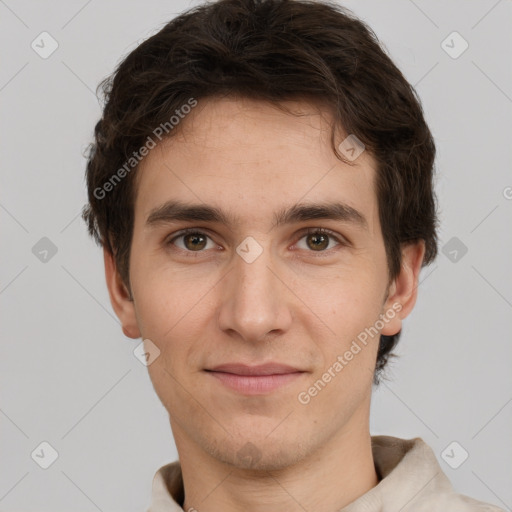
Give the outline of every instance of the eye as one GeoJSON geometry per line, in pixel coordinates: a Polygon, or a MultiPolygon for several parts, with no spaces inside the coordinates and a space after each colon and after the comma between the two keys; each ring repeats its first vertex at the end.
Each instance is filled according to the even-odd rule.
{"type": "MultiPolygon", "coordinates": [[[[213,249],[216,245],[206,233],[202,231],[192,228],[181,231],[174,235],[166,244],[175,246],[187,253],[200,253],[208,249],[213,249]]],[[[302,231],[302,235],[299,241],[306,240],[305,246],[298,248],[313,252],[327,252],[332,249],[331,242],[333,241],[337,242],[334,246],[339,245],[344,246],[349,245],[340,236],[333,232],[324,228],[308,228],[302,231]]]]}
{"type": "Polygon", "coordinates": [[[298,247],[315,252],[326,252],[333,247],[329,248],[330,242],[334,240],[338,243],[335,245],[347,245],[341,238],[331,231],[323,228],[308,228],[302,236],[300,240],[305,239],[305,247],[298,247]]]}
{"type": "Polygon", "coordinates": [[[180,232],[167,242],[167,243],[171,245],[175,245],[184,251],[191,252],[201,252],[205,249],[212,248],[207,246],[208,242],[208,239],[210,239],[212,245],[216,246],[206,233],[199,231],[195,229],[188,229],[180,232]],[[174,242],[179,240],[184,243],[181,245],[174,242]]]}

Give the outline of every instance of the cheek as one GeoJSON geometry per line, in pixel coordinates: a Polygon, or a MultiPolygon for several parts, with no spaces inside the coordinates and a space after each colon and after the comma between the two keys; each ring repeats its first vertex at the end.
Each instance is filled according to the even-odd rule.
{"type": "Polygon", "coordinates": [[[327,337],[317,338],[318,349],[322,352],[323,366],[319,374],[329,371],[336,374],[336,383],[330,386],[332,390],[349,381],[353,387],[357,381],[364,387],[372,379],[380,337],[380,332],[375,326],[381,312],[383,288],[379,281],[378,276],[369,271],[358,273],[354,271],[345,275],[334,278],[323,289],[323,293],[316,294],[315,311],[324,324],[328,326],[327,337]]]}
{"type": "Polygon", "coordinates": [[[302,286],[302,295],[308,298],[308,305],[311,304],[317,314],[332,330],[338,336],[345,340],[349,336],[356,334],[358,330],[363,329],[370,323],[374,322],[380,313],[384,288],[379,275],[371,268],[359,270],[352,267],[345,272],[330,276],[320,281],[308,282],[306,286],[302,286]]]}
{"type": "Polygon", "coordinates": [[[139,327],[143,336],[163,341],[179,327],[181,322],[189,322],[189,313],[194,309],[194,305],[204,296],[210,286],[207,279],[199,278],[186,269],[172,268],[163,256],[155,257],[143,251],[138,252],[133,248],[131,272],[133,293],[136,303],[137,316],[139,327]]]}
{"type": "Polygon", "coordinates": [[[329,328],[329,336],[316,338],[317,347],[322,354],[322,364],[312,377],[310,384],[312,387],[305,389],[305,398],[315,403],[311,409],[322,408],[327,404],[335,405],[341,411],[355,409],[358,403],[363,400],[372,384],[380,337],[380,333],[374,327],[381,311],[381,288],[372,285],[372,280],[360,279],[353,273],[350,278],[334,280],[324,293],[318,296],[319,317],[329,328]],[[350,388],[350,393],[345,392],[350,388]]]}
{"type": "Polygon", "coordinates": [[[133,291],[137,301],[136,311],[139,327],[143,338],[151,340],[160,351],[158,356],[147,368],[155,391],[163,405],[169,410],[175,410],[176,404],[187,399],[187,394],[182,388],[183,384],[189,390],[190,384],[182,373],[187,370],[187,366],[191,359],[190,351],[194,348],[194,341],[201,334],[197,332],[198,317],[204,306],[197,302],[202,294],[194,291],[194,287],[182,289],[183,279],[179,280],[175,275],[173,279],[149,272],[145,277],[143,285],[133,291]]]}
{"type": "Polygon", "coordinates": [[[206,324],[215,306],[215,285],[217,281],[212,273],[199,276],[191,271],[170,269],[163,266],[148,265],[140,267],[134,275],[133,288],[138,325],[144,339],[149,339],[161,350],[161,355],[149,369],[152,374],[159,368],[165,368],[178,376],[184,369],[184,362],[201,364],[196,352],[198,347],[197,341],[203,339],[207,344],[199,344],[203,351],[207,349],[208,340],[204,340],[204,333],[207,328],[206,324]]]}

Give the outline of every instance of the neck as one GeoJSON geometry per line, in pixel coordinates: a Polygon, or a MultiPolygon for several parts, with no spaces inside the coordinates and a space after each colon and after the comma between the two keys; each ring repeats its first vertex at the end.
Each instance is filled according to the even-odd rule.
{"type": "Polygon", "coordinates": [[[197,512],[265,512],[269,510],[285,510],[291,512],[309,510],[317,512],[330,512],[341,509],[357,499],[378,484],[378,477],[375,470],[371,446],[371,439],[368,428],[356,428],[347,424],[346,429],[293,465],[270,471],[241,469],[218,460],[207,454],[173,424],[173,431],[179,453],[185,491],[184,511],[197,512]]]}

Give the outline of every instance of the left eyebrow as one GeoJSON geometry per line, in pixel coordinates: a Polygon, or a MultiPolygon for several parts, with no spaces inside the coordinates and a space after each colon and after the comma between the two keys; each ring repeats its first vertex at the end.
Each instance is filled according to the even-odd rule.
{"type": "Polygon", "coordinates": [[[275,214],[273,227],[281,225],[301,222],[318,219],[329,219],[351,223],[363,229],[368,230],[368,223],[363,214],[354,208],[344,203],[338,202],[333,203],[325,203],[297,204],[287,209],[283,209],[275,214]]]}
{"type": "MultiPolygon", "coordinates": [[[[337,202],[333,203],[301,203],[282,209],[275,213],[272,228],[283,225],[313,220],[328,219],[351,223],[363,229],[368,230],[368,222],[362,213],[345,203],[337,202]]],[[[199,204],[188,204],[178,201],[169,201],[150,211],[145,226],[150,227],[157,224],[170,223],[174,221],[206,222],[219,223],[233,228],[239,219],[235,216],[211,205],[199,204]]]]}

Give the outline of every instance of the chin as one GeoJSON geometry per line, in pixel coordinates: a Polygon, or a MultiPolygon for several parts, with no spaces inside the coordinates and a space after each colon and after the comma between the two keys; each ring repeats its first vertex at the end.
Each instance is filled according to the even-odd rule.
{"type": "Polygon", "coordinates": [[[287,439],[295,439],[295,436],[287,435],[282,437],[261,435],[250,436],[246,434],[235,440],[230,436],[213,445],[209,444],[206,449],[212,457],[228,465],[241,470],[262,471],[260,472],[277,471],[291,466],[302,460],[307,454],[309,448],[299,441],[286,442],[287,439]]]}

